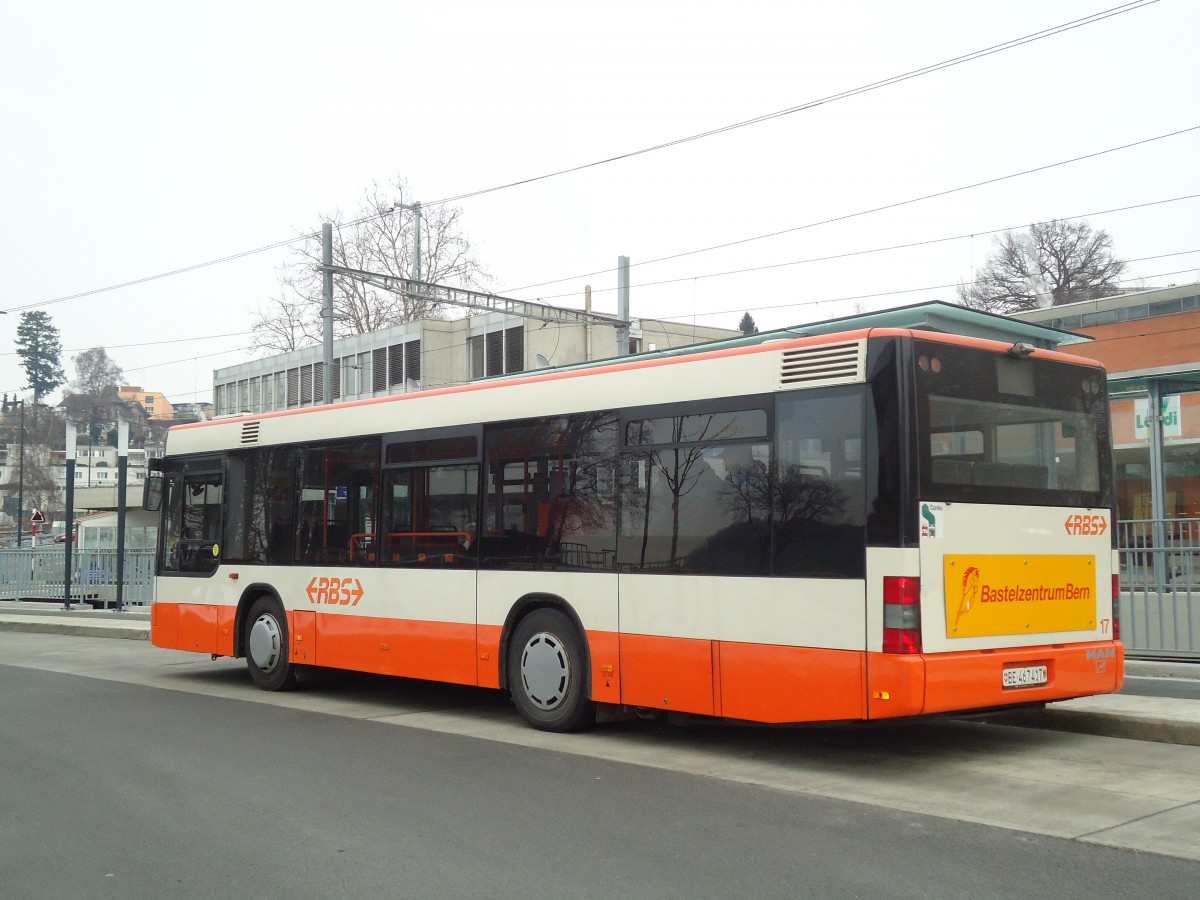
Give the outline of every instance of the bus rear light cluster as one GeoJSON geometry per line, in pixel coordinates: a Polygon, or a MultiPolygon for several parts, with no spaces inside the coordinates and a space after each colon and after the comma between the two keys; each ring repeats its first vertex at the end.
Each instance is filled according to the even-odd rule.
{"type": "Polygon", "coordinates": [[[920,617],[920,579],[915,577],[886,576],[883,581],[884,616],[883,652],[898,654],[919,654],[921,650],[920,617]]]}

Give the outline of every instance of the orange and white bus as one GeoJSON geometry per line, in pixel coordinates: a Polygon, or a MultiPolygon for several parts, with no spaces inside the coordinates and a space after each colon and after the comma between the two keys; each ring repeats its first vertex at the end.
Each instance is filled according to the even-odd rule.
{"type": "Polygon", "coordinates": [[[566,732],[618,714],[674,713],[774,723],[878,719],[1015,706],[1114,691],[1123,683],[1123,654],[1115,616],[1111,452],[1105,375],[1095,362],[1051,351],[929,332],[877,328],[822,336],[734,342],[421,392],[173,427],[146,505],[162,510],[151,636],[156,646],[246,659],[252,680],[267,691],[291,688],[301,667],[318,666],[507,689],[523,718],[537,728],[566,732]]]}

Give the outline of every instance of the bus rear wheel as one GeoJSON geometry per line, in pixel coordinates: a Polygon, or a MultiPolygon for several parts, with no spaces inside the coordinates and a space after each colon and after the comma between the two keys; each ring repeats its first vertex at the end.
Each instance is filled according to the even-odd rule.
{"type": "Polygon", "coordinates": [[[275,691],[289,690],[296,685],[296,667],[289,662],[288,623],[281,604],[272,597],[264,596],[253,602],[247,617],[246,655],[248,669],[253,680],[262,690],[275,691]]]}
{"type": "Polygon", "coordinates": [[[594,723],[594,704],[586,697],[585,648],[578,630],[567,616],[557,609],[543,608],[534,611],[520,621],[513,632],[508,658],[508,682],[513,702],[521,716],[533,727],[550,732],[580,731],[594,723]]]}

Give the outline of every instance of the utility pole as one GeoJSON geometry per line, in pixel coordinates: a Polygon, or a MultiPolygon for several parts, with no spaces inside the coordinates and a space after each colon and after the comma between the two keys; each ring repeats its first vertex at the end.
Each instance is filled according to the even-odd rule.
{"type": "Polygon", "coordinates": [[[124,582],[124,567],[126,508],[125,497],[128,479],[128,458],[129,424],[122,409],[118,414],[118,445],[117,537],[116,576],[116,612],[123,612],[124,582]]]}
{"type": "Polygon", "coordinates": [[[419,284],[423,282],[423,270],[421,244],[422,216],[422,207],[419,200],[410,205],[397,202],[392,209],[404,209],[411,210],[415,216],[414,229],[413,260],[410,268],[412,281],[419,284]]]}
{"type": "Polygon", "coordinates": [[[64,609],[71,610],[72,560],[72,550],[74,538],[74,487],[76,460],[76,424],[69,416],[66,422],[65,447],[66,471],[65,476],[66,510],[64,552],[64,609]]]}
{"type": "Polygon", "coordinates": [[[629,298],[629,256],[618,256],[618,318],[620,322],[616,330],[617,347],[616,356],[629,355],[630,317],[629,298]]]}
{"type": "Polygon", "coordinates": [[[412,208],[415,214],[414,259],[413,269],[415,281],[419,282],[423,281],[421,245],[421,234],[422,214],[421,203],[418,201],[413,204],[412,208]]]}
{"type": "Polygon", "coordinates": [[[323,320],[323,388],[322,403],[326,405],[332,403],[333,374],[333,287],[332,256],[332,223],[326,221],[322,226],[323,294],[322,316],[323,320]]]}
{"type": "MultiPolygon", "coordinates": [[[[591,322],[585,319],[584,328],[584,335],[585,351],[584,360],[590,362],[592,358],[592,327],[591,322]]],[[[589,284],[585,286],[585,312],[586,316],[590,317],[592,310],[592,286],[589,284]]]]}

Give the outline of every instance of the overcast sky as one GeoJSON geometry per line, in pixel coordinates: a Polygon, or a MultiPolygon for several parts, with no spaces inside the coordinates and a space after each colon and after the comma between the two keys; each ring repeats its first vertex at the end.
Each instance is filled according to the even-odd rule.
{"type": "MultiPolygon", "coordinates": [[[[1117,7],[1117,0],[865,2],[608,2],[604,4],[445,2],[41,2],[0,4],[0,256],[5,274],[0,299],[0,390],[25,387],[13,344],[20,311],[40,303],[61,332],[67,374],[75,352],[103,345],[132,382],[181,402],[211,399],[212,369],[246,359],[252,314],[276,294],[285,248],[77,299],[64,298],[241,253],[318,229],[322,217],[356,209],[366,186],[402,175],[425,203],[597,161],[804,104],[1117,7]]],[[[1149,140],[1200,125],[1199,2],[1163,1],[921,77],[689,143],[461,201],[464,228],[498,293],[581,308],[584,284],[593,285],[597,310],[615,309],[616,258],[631,256],[632,314],[731,328],[749,310],[762,330],[953,296],[953,286],[986,260],[994,230],[1080,215],[1112,235],[1133,276],[1150,287],[1200,278],[1200,199],[1174,199],[1200,193],[1200,130],[1149,140]],[[957,188],[1147,140],[1146,144],[970,189],[957,188]],[[805,260],[870,250],[878,252],[818,262],[805,260]],[[940,241],[919,248],[881,250],[919,241],[940,241]]]]}

